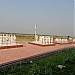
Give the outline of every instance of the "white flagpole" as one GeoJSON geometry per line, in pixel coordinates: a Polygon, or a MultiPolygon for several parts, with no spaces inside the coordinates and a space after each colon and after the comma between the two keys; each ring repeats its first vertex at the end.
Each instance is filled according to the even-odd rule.
{"type": "Polygon", "coordinates": [[[37,25],[35,23],[35,41],[37,41],[36,34],[36,29],[37,25]]]}

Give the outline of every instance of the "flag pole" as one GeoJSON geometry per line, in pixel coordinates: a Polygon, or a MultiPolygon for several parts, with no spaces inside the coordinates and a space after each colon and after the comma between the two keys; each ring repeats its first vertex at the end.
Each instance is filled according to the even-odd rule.
{"type": "Polygon", "coordinates": [[[37,25],[35,23],[35,41],[37,41],[36,30],[37,25]]]}

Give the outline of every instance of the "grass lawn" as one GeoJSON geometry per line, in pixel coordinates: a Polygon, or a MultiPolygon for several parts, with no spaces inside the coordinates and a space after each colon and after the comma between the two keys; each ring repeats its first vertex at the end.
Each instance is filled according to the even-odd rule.
{"type": "Polygon", "coordinates": [[[69,49],[62,51],[64,52],[59,52],[55,54],[49,56],[43,57],[45,58],[40,58],[36,61],[28,62],[24,62],[21,64],[14,65],[9,67],[4,68],[0,68],[0,75],[75,75],[75,48],[71,48],[69,49]],[[58,67],[58,66],[59,65],[61,65],[66,66],[61,69],[58,67]]]}

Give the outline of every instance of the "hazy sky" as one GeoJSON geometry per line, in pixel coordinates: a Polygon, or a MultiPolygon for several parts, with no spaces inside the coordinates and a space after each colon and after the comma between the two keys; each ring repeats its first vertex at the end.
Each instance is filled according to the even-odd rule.
{"type": "Polygon", "coordinates": [[[37,33],[40,34],[58,35],[68,35],[73,36],[74,34],[74,0],[0,0],[0,32],[6,32],[21,33],[27,33],[29,34],[34,33],[34,25],[37,24],[37,33]]]}

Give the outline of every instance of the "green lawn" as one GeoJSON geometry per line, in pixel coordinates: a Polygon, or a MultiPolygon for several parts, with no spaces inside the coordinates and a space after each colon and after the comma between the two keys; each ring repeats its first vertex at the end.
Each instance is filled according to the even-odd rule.
{"type": "Polygon", "coordinates": [[[25,62],[20,65],[19,64],[4,68],[0,68],[0,75],[75,75],[75,48],[72,48],[65,50],[62,52],[57,53],[43,58],[39,58],[38,60],[33,62],[34,63],[26,62],[25,62]],[[61,65],[65,66],[65,67],[61,69],[56,66],[61,65]]]}

